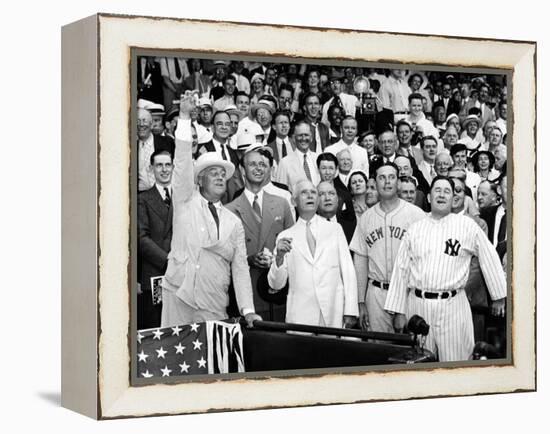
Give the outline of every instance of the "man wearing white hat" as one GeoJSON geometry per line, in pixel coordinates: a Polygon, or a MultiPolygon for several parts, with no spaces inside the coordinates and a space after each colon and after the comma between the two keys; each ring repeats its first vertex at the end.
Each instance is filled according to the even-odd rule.
{"type": "Polygon", "coordinates": [[[213,136],[212,129],[212,117],[213,113],[212,104],[208,97],[203,97],[198,100],[197,106],[195,109],[198,113],[197,120],[193,124],[196,128],[198,139],[199,144],[205,143],[211,141],[213,136]]]}
{"type": "Polygon", "coordinates": [[[229,146],[230,142],[230,138],[232,131],[231,117],[226,111],[217,111],[213,117],[213,136],[211,140],[199,146],[199,154],[203,154],[209,152],[215,152],[224,160],[231,161],[236,168],[232,177],[230,177],[225,194],[222,200],[224,204],[230,202],[234,197],[236,192],[241,189],[244,185],[240,171],[238,168],[239,160],[234,149],[229,146]]]}
{"type": "Polygon", "coordinates": [[[165,327],[211,320],[219,320],[227,317],[226,309],[229,303],[228,288],[232,277],[239,311],[250,325],[261,317],[254,313],[254,309],[247,257],[244,231],[241,221],[221,204],[220,200],[226,192],[226,182],[233,174],[235,167],[229,160],[223,160],[216,152],[207,152],[198,158],[194,167],[191,153],[192,137],[190,112],[194,109],[194,100],[187,91],[180,104],[180,111],[176,135],[176,147],[173,177],[173,235],[167,268],[163,281],[163,304],[161,326],[165,327]]]}
{"type": "Polygon", "coordinates": [[[263,145],[270,143],[276,138],[276,131],[271,127],[273,116],[277,107],[277,103],[274,97],[270,95],[263,95],[258,101],[258,102],[252,106],[251,113],[254,120],[262,127],[264,134],[263,145]]]}

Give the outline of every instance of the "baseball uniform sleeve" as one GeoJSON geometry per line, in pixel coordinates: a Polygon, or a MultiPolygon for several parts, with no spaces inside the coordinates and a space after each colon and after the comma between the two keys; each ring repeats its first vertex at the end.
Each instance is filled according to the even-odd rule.
{"type": "Polygon", "coordinates": [[[498,255],[494,247],[478,225],[474,223],[473,225],[476,229],[474,233],[475,237],[475,247],[477,251],[476,254],[478,256],[481,269],[487,285],[488,290],[492,300],[497,300],[506,297],[506,284],[505,275],[498,255]]]}
{"type": "Polygon", "coordinates": [[[365,239],[364,231],[363,229],[365,225],[365,218],[362,216],[358,221],[350,244],[349,249],[354,252],[367,258],[368,252],[368,248],[365,239]]]}
{"type": "Polygon", "coordinates": [[[384,309],[391,312],[401,313],[404,314],[406,310],[406,304],[408,289],[408,285],[410,273],[411,253],[411,245],[409,232],[406,232],[400,245],[393,270],[384,309]]]}

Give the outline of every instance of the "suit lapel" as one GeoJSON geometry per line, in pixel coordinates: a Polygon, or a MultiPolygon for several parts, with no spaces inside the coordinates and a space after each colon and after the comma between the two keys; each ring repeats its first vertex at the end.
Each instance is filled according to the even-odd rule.
{"type": "Polygon", "coordinates": [[[262,211],[262,219],[260,231],[259,242],[258,247],[262,248],[268,236],[273,229],[273,225],[275,217],[276,212],[276,208],[270,195],[264,192],[263,196],[262,211]]]}
{"type": "Polygon", "coordinates": [[[165,221],[169,213],[169,209],[164,202],[156,186],[153,186],[151,192],[150,199],[153,211],[159,216],[161,220],[165,221]]]}
{"type": "Polygon", "coordinates": [[[253,211],[244,192],[236,199],[235,205],[240,218],[243,224],[246,234],[251,234],[251,235],[256,233],[257,224],[253,215],[253,211]]]}

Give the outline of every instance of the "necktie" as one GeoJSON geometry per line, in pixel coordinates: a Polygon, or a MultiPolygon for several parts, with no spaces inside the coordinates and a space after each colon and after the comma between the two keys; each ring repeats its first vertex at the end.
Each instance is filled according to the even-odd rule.
{"type": "Polygon", "coordinates": [[[282,154],[282,158],[286,157],[287,155],[286,147],[285,142],[283,139],[281,142],[282,154]]]}
{"type": "Polygon", "coordinates": [[[220,145],[222,150],[221,155],[222,153],[222,157],[224,160],[228,160],[227,154],[226,153],[225,146],[226,145],[222,144],[220,145]]]}
{"type": "Polygon", "coordinates": [[[254,198],[252,206],[252,208],[258,221],[261,221],[262,216],[258,200],[258,195],[255,195],[254,198]]]}
{"type": "Polygon", "coordinates": [[[168,208],[169,207],[171,206],[171,199],[169,191],[170,190],[166,187],[164,187],[165,196],[164,198],[164,202],[168,208]]]}
{"type": "Polygon", "coordinates": [[[175,72],[176,78],[179,79],[183,76],[182,75],[178,60],[179,59],[174,58],[175,72]]]}
{"type": "Polygon", "coordinates": [[[208,202],[208,207],[213,217],[216,224],[217,230],[217,237],[219,240],[219,216],[218,216],[216,208],[212,202],[208,202]]]}
{"type": "Polygon", "coordinates": [[[306,238],[311,255],[314,257],[315,254],[316,242],[311,230],[311,221],[306,222],[306,238]]]}
{"type": "Polygon", "coordinates": [[[430,164],[430,177],[433,179],[436,175],[436,173],[434,169],[434,165],[432,164],[430,164]]]}
{"type": "Polygon", "coordinates": [[[303,165],[304,171],[308,180],[311,181],[312,181],[311,173],[307,162],[307,154],[304,154],[304,160],[303,165]]]}
{"type": "Polygon", "coordinates": [[[313,132],[312,143],[310,147],[310,149],[314,152],[318,151],[317,150],[317,125],[315,124],[311,124],[311,125],[313,128],[313,132]]]}
{"type": "Polygon", "coordinates": [[[343,109],[343,105],[339,96],[335,95],[333,100],[332,105],[340,107],[342,109],[343,109]]]}
{"type": "Polygon", "coordinates": [[[506,229],[507,224],[506,220],[506,212],[505,212],[500,222],[499,230],[498,232],[497,241],[500,243],[506,240],[506,229]]]}

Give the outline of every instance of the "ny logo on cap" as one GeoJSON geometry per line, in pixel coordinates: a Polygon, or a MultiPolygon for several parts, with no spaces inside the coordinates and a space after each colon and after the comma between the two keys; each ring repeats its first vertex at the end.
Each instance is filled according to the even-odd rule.
{"type": "Polygon", "coordinates": [[[458,240],[448,239],[446,242],[446,246],[445,251],[444,253],[450,256],[458,256],[460,247],[461,247],[460,243],[458,240]]]}

